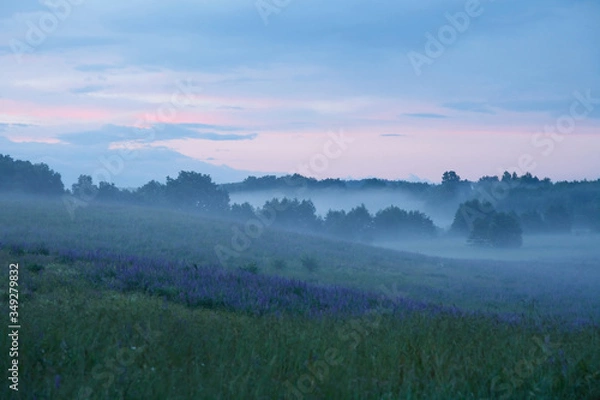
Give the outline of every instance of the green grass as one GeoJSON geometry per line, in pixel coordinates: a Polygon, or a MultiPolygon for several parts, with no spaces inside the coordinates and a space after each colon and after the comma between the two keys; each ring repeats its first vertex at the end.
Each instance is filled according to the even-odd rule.
{"type": "MultiPolygon", "coordinates": [[[[524,325],[499,324],[492,318],[413,314],[401,321],[382,314],[353,320],[333,318],[318,321],[297,317],[255,317],[220,310],[186,307],[139,293],[120,293],[92,285],[79,275],[85,263],[55,256],[54,251],[61,248],[106,249],[119,253],[173,259],[199,265],[217,264],[214,245],[231,245],[233,224],[172,211],[93,204],[77,210],[72,220],[61,202],[40,204],[26,199],[0,200],[0,261],[20,263],[20,394],[9,393],[7,381],[1,388],[0,398],[45,399],[268,399],[600,399],[600,329],[589,326],[580,330],[566,330],[527,302],[528,292],[550,281],[559,298],[548,298],[547,306],[559,303],[576,310],[598,305],[597,289],[591,276],[593,265],[559,267],[582,275],[574,287],[557,285],[563,276],[545,281],[526,268],[546,271],[547,264],[517,266],[445,260],[267,229],[226,266],[231,269],[243,269],[262,274],[275,274],[322,283],[338,283],[377,291],[477,309],[526,310],[533,319],[524,325]],[[27,243],[34,247],[8,246],[27,243]]],[[[8,272],[0,276],[4,315],[8,315],[8,272]]],[[[3,334],[0,343],[7,360],[8,336],[3,334]]],[[[554,293],[539,292],[541,299],[554,293]]]]}
{"type": "MultiPolygon", "coordinates": [[[[564,314],[600,317],[596,284],[600,282],[600,271],[587,263],[555,263],[491,264],[478,261],[436,259],[413,253],[402,252],[288,232],[266,229],[257,237],[251,237],[247,246],[226,262],[227,269],[249,268],[263,274],[273,274],[324,284],[335,283],[373,291],[405,296],[417,300],[456,305],[462,308],[511,312],[528,312],[533,304],[532,294],[538,299],[535,305],[541,312],[560,312],[564,314]],[[566,288],[556,288],[575,277],[582,281],[566,288]]],[[[0,243],[30,243],[35,245],[38,253],[45,253],[49,248],[106,249],[120,253],[166,258],[198,265],[220,265],[215,248],[221,246],[230,249],[235,238],[234,227],[244,230],[244,224],[210,219],[197,215],[169,210],[117,205],[92,204],[76,209],[72,219],[63,201],[48,201],[44,203],[26,198],[8,198],[0,199],[0,243]]],[[[438,241],[430,243],[433,248],[438,245],[438,241]]],[[[597,266],[599,262],[595,258],[592,263],[597,266]]],[[[465,249],[461,254],[469,256],[465,249]]]]}
{"type": "MultiPolygon", "coordinates": [[[[401,322],[380,314],[358,319],[329,319],[321,321],[286,317],[254,317],[221,311],[188,308],[136,293],[122,294],[91,285],[78,277],[79,266],[55,263],[51,256],[25,254],[20,265],[46,263],[45,270],[34,272],[27,268],[22,269],[20,280],[30,290],[21,298],[20,313],[22,324],[20,340],[21,398],[54,399],[220,399],[246,398],[267,399],[289,398],[324,399],[435,399],[552,398],[592,399],[600,395],[600,331],[590,328],[575,332],[548,328],[543,333],[531,326],[501,325],[486,317],[457,318],[450,316],[413,315],[401,322]]],[[[8,337],[3,334],[0,347],[9,348],[8,337]]],[[[4,384],[2,398],[12,398],[4,384]]],[[[1,286],[7,288],[7,279],[3,275],[1,286]]],[[[12,257],[2,251],[2,259],[12,257]]]]}

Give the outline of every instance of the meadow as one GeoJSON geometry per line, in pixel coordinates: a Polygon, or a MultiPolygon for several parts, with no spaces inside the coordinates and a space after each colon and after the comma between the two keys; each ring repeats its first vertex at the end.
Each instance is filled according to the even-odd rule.
{"type": "MultiPolygon", "coordinates": [[[[600,330],[598,326],[597,263],[588,258],[569,265],[567,261],[478,260],[425,255],[267,229],[252,237],[249,245],[222,264],[214,246],[234,247],[235,223],[172,210],[92,203],[70,214],[62,201],[15,198],[1,199],[0,257],[5,265],[19,262],[19,310],[22,323],[20,342],[21,387],[18,394],[3,386],[1,398],[46,399],[239,399],[492,399],[535,398],[600,399],[600,330]]],[[[8,272],[0,278],[3,293],[8,292],[8,272]]],[[[3,334],[0,346],[10,348],[9,337],[3,334]]],[[[8,298],[1,296],[8,316],[8,298]]]]}

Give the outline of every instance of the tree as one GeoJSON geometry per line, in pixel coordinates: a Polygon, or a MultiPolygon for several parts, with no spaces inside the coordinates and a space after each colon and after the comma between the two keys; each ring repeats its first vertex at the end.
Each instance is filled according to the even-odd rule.
{"type": "Polygon", "coordinates": [[[453,222],[450,229],[450,232],[457,235],[468,236],[474,228],[475,222],[478,219],[486,219],[496,211],[490,202],[481,202],[477,199],[474,199],[461,204],[455,214],[453,222]]]}
{"type": "Polygon", "coordinates": [[[347,228],[350,230],[353,239],[356,239],[362,241],[371,241],[373,238],[373,218],[363,203],[359,206],[354,208],[348,212],[345,219],[347,228]]]}
{"type": "Polygon", "coordinates": [[[461,180],[460,176],[454,171],[447,171],[443,173],[442,179],[442,183],[443,185],[454,184],[459,183],[461,180]]]}
{"type": "Polygon", "coordinates": [[[231,209],[231,216],[237,219],[242,220],[248,220],[256,217],[255,211],[251,204],[247,202],[240,204],[236,203],[232,204],[231,209]]]}
{"type": "Polygon", "coordinates": [[[77,197],[85,201],[89,201],[93,200],[97,196],[98,188],[93,182],[91,175],[83,175],[83,174],[78,177],[78,182],[72,185],[72,194],[77,197]]]}
{"type": "Polygon", "coordinates": [[[554,204],[549,207],[544,214],[544,220],[546,228],[549,232],[553,232],[557,233],[562,232],[570,232],[572,227],[572,218],[566,207],[562,204],[554,204]]]}
{"type": "Polygon", "coordinates": [[[146,204],[159,205],[166,205],[166,186],[154,180],[152,180],[136,190],[134,193],[135,198],[142,203],[146,204]]]}
{"type": "Polygon", "coordinates": [[[299,230],[303,231],[312,230],[316,228],[318,224],[318,220],[316,214],[316,209],[311,200],[304,200],[300,201],[296,199],[291,200],[285,197],[281,200],[275,198],[267,201],[259,212],[266,216],[275,212],[275,225],[295,230],[299,230]]]}
{"type": "Polygon", "coordinates": [[[490,241],[493,247],[504,248],[522,247],[522,230],[520,226],[518,218],[516,215],[499,212],[492,217],[489,231],[490,241]]]}
{"type": "Polygon", "coordinates": [[[166,195],[167,199],[171,204],[185,208],[197,210],[204,213],[215,214],[222,214],[229,210],[229,195],[226,191],[222,190],[214,183],[209,175],[198,173],[191,171],[180,171],[178,176],[175,180],[167,176],[166,189],[166,195]]]}
{"type": "Polygon", "coordinates": [[[520,215],[522,216],[520,218],[522,226],[524,232],[529,233],[540,233],[544,231],[545,227],[544,222],[542,216],[538,211],[534,210],[530,210],[520,215]]]}
{"type": "Polygon", "coordinates": [[[418,211],[412,211],[408,212],[395,206],[390,206],[385,209],[378,211],[373,218],[373,227],[375,236],[398,238],[403,237],[430,236],[435,234],[435,226],[430,218],[418,211]]]}
{"type": "Polygon", "coordinates": [[[324,228],[325,232],[329,234],[337,237],[346,238],[350,238],[351,231],[347,228],[346,213],[344,210],[337,211],[329,210],[324,219],[324,228]]]}
{"type": "Polygon", "coordinates": [[[519,178],[522,183],[527,184],[534,185],[539,183],[540,181],[538,177],[537,176],[533,176],[531,173],[527,172],[519,178]]]}
{"type": "Polygon", "coordinates": [[[107,182],[103,181],[99,183],[97,196],[98,200],[103,201],[121,201],[123,198],[121,191],[112,183],[107,182]]]}
{"type": "Polygon", "coordinates": [[[61,175],[53,171],[45,163],[33,164],[28,161],[14,160],[8,155],[5,156],[0,154],[0,191],[16,191],[33,194],[48,195],[60,195],[64,193],[64,186],[61,179],[61,175]]]}
{"type": "Polygon", "coordinates": [[[592,207],[592,209],[590,217],[590,223],[592,227],[595,231],[600,232],[600,198],[596,199],[595,203],[592,207]]]}
{"type": "Polygon", "coordinates": [[[522,244],[522,230],[520,226],[518,218],[513,214],[509,214],[502,212],[495,212],[485,217],[479,218],[474,221],[473,228],[469,236],[468,242],[474,245],[481,246],[489,246],[499,248],[509,248],[520,247],[522,244]]]}

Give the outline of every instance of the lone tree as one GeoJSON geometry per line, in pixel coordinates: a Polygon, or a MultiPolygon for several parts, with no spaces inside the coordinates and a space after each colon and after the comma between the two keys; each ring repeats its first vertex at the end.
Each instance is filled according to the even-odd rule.
{"type": "Polygon", "coordinates": [[[475,198],[475,200],[471,200],[461,204],[455,214],[453,222],[450,229],[451,233],[466,237],[470,234],[474,227],[476,219],[485,219],[491,216],[496,211],[490,202],[481,202],[475,198]]]}
{"type": "Polygon", "coordinates": [[[513,214],[509,214],[502,212],[494,212],[489,218],[478,218],[474,224],[468,240],[472,244],[482,246],[489,246],[499,248],[514,248],[522,246],[522,230],[518,218],[513,214]]]}
{"type": "Polygon", "coordinates": [[[520,247],[522,244],[522,230],[519,219],[514,213],[509,214],[502,212],[497,212],[490,202],[481,202],[478,200],[471,200],[460,205],[455,215],[454,221],[451,227],[450,232],[468,237],[468,242],[473,245],[480,246],[486,246],[500,248],[520,247]]]}

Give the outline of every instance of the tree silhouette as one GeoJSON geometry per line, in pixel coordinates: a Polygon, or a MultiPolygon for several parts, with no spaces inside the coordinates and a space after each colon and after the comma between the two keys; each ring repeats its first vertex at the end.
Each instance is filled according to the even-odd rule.
{"type": "Polygon", "coordinates": [[[0,155],[0,191],[14,191],[32,194],[51,195],[60,195],[64,193],[64,186],[62,182],[60,174],[52,170],[45,163],[33,164],[29,161],[13,160],[9,155],[0,155]]]}
{"type": "Polygon", "coordinates": [[[446,184],[446,185],[450,184],[459,183],[461,180],[459,175],[454,171],[447,171],[443,173],[442,180],[442,184],[446,184]]]}
{"type": "Polygon", "coordinates": [[[479,218],[474,221],[473,228],[469,236],[468,242],[474,245],[483,246],[488,246],[500,248],[507,248],[520,247],[522,244],[522,230],[520,226],[518,218],[513,214],[509,214],[502,212],[495,212],[485,217],[479,218]]]}
{"type": "Polygon", "coordinates": [[[474,229],[475,221],[479,219],[485,219],[495,212],[495,210],[491,203],[487,202],[481,202],[477,199],[475,199],[461,204],[455,214],[453,222],[450,229],[451,233],[463,236],[468,236],[472,231],[474,229]]]}
{"type": "Polygon", "coordinates": [[[221,189],[213,182],[211,176],[191,171],[180,171],[178,176],[175,180],[167,176],[166,185],[166,196],[169,203],[184,208],[197,210],[204,213],[214,213],[221,214],[229,210],[229,196],[227,192],[221,189]]]}
{"type": "Polygon", "coordinates": [[[90,201],[96,198],[98,192],[98,188],[95,184],[94,186],[92,178],[90,175],[79,175],[77,183],[72,184],[72,194],[77,197],[85,201],[90,201]]]}
{"type": "Polygon", "coordinates": [[[544,219],[547,230],[551,232],[570,232],[572,225],[572,218],[565,206],[562,204],[554,204],[548,208],[544,214],[544,219]]]}

